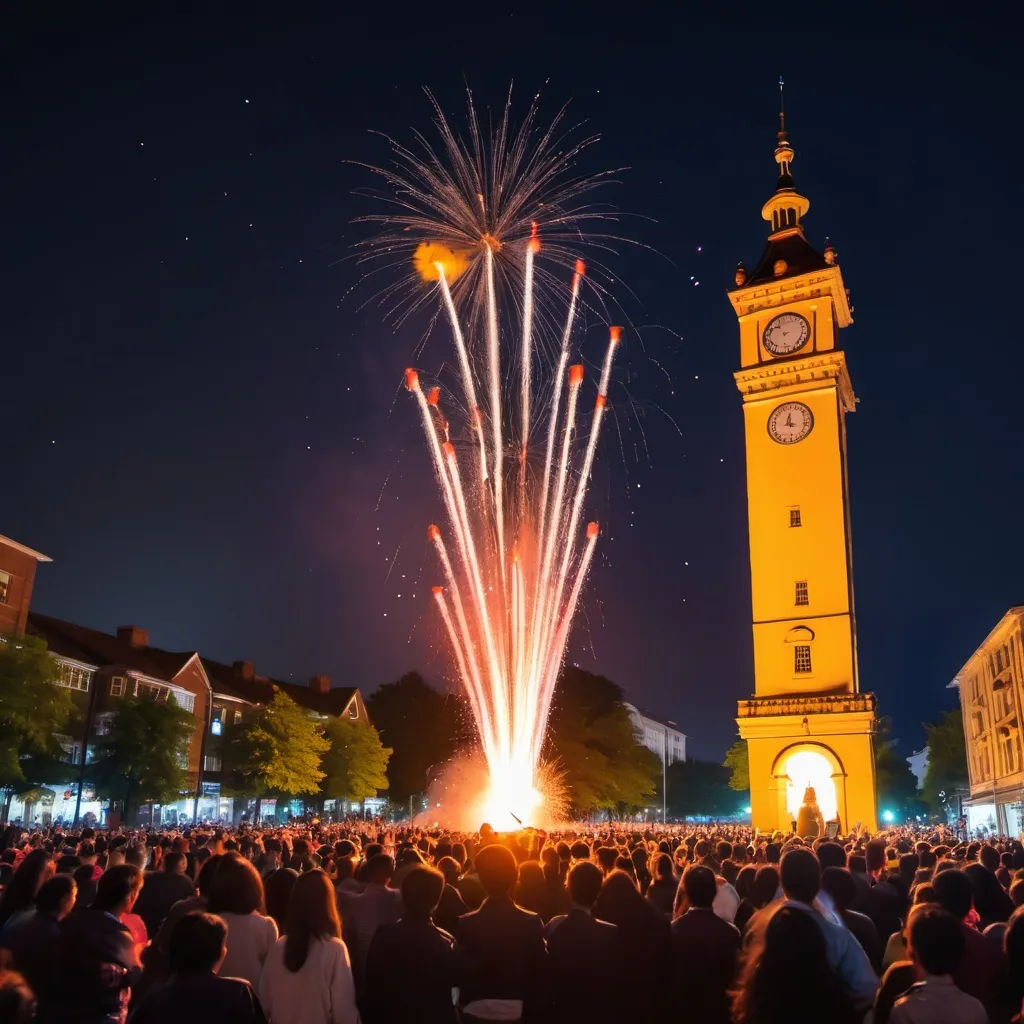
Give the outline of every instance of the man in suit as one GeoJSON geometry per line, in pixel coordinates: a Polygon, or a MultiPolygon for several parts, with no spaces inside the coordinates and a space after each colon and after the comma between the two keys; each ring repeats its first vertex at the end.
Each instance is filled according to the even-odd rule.
{"type": "Polygon", "coordinates": [[[480,908],[459,918],[456,933],[456,953],[461,1002],[468,1020],[474,1020],[474,1008],[484,1012],[484,1007],[475,1004],[493,1001],[509,1004],[505,1009],[513,1010],[518,1003],[524,1024],[540,1019],[544,1009],[547,957],[541,917],[517,906],[510,894],[517,880],[517,863],[514,855],[507,847],[494,843],[480,850],[476,859],[476,868],[486,897],[480,908]]]}
{"type": "Polygon", "coordinates": [[[169,852],[163,858],[161,869],[144,873],[145,881],[136,903],[134,912],[143,918],[149,936],[155,936],[171,908],[177,901],[189,898],[195,894],[193,882],[187,875],[187,856],[180,852],[169,852]]]}
{"type": "Polygon", "coordinates": [[[714,872],[706,866],[693,865],[685,871],[682,881],[689,909],[672,923],[672,968],[674,1003],[677,1007],[685,1007],[688,1015],[704,1024],[730,1024],[729,992],[735,976],[741,934],[734,925],[718,916],[712,909],[718,889],[714,872]]]}
{"type": "Polygon", "coordinates": [[[626,1007],[618,926],[595,919],[592,910],[602,886],[602,870],[590,861],[582,861],[572,866],[566,880],[571,903],[568,913],[551,919],[545,931],[548,947],[548,972],[552,1014],[551,1019],[563,1024],[590,1024],[595,1020],[616,1019],[626,1007]]]}

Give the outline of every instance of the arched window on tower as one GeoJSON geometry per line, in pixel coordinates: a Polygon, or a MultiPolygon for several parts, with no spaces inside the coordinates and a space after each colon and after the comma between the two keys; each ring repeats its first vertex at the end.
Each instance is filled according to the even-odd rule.
{"type": "Polygon", "coordinates": [[[813,630],[806,626],[801,625],[794,627],[788,631],[785,637],[785,643],[793,646],[793,667],[794,674],[806,675],[812,673],[812,653],[811,649],[815,635],[813,630]]]}

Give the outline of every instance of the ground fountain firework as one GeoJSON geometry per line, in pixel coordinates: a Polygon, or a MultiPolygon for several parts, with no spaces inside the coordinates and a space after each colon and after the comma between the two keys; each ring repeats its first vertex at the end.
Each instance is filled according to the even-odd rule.
{"type": "Polygon", "coordinates": [[[391,262],[411,260],[419,283],[414,293],[395,285],[396,305],[404,311],[431,300],[451,331],[459,386],[447,394],[424,384],[417,369],[406,370],[406,387],[416,400],[448,521],[428,526],[428,537],[437,554],[444,584],[432,588],[487,761],[488,784],[474,809],[498,827],[537,822],[542,813],[545,729],[574,616],[600,533],[597,522],[584,522],[584,510],[621,329],[609,328],[591,412],[584,415],[584,365],[572,360],[581,317],[590,307],[581,293],[586,274],[581,245],[607,246],[609,236],[585,233],[586,222],[608,214],[583,200],[608,175],[580,176],[574,173],[575,158],[593,137],[560,149],[560,115],[546,132],[537,131],[535,103],[520,129],[511,130],[508,104],[495,132],[485,135],[470,101],[468,138],[460,138],[435,103],[441,146],[436,149],[418,135],[416,152],[392,141],[393,167],[373,169],[387,180],[391,214],[367,218],[383,225],[368,254],[391,262]]]}

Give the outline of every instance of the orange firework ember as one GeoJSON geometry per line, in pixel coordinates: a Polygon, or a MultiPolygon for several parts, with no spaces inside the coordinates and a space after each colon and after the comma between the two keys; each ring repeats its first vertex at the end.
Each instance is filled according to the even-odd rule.
{"type": "Polygon", "coordinates": [[[586,266],[568,246],[586,239],[578,222],[599,215],[577,200],[602,177],[579,178],[570,170],[581,146],[557,152],[555,126],[534,139],[532,109],[524,129],[509,137],[508,110],[495,138],[485,138],[471,108],[470,140],[460,140],[437,110],[444,149],[421,162],[396,143],[396,169],[378,171],[391,185],[395,214],[374,218],[386,225],[377,243],[381,255],[406,251],[420,280],[429,283],[451,333],[461,394],[451,404],[463,421],[449,428],[440,387],[425,388],[416,369],[406,370],[405,384],[417,402],[447,520],[428,527],[427,536],[436,551],[442,582],[432,593],[479,736],[489,775],[488,791],[468,801],[500,829],[538,822],[549,772],[542,761],[548,715],[574,617],[600,532],[597,523],[582,518],[622,328],[610,327],[588,430],[582,430],[583,363],[570,361],[586,266]]]}

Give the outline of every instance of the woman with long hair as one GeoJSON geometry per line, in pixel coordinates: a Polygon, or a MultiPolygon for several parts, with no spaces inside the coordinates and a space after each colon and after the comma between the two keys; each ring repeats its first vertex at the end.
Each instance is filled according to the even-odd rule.
{"type": "Polygon", "coordinates": [[[288,906],[286,935],[277,941],[267,957],[258,987],[259,998],[270,1024],[358,1024],[354,982],[347,948],[341,938],[341,925],[336,906],[334,890],[329,878],[321,869],[313,869],[299,876],[293,886],[288,906]]]}
{"type": "Polygon", "coordinates": [[[750,886],[748,895],[741,900],[733,923],[742,933],[752,917],[776,898],[779,890],[780,876],[776,865],[762,864],[757,868],[750,886]]]}
{"type": "Polygon", "coordinates": [[[222,976],[242,978],[257,987],[266,956],[278,938],[277,926],[272,918],[266,916],[262,881],[255,867],[238,853],[233,851],[224,854],[216,868],[210,886],[208,912],[221,918],[228,930],[227,954],[218,971],[222,976]]]}
{"type": "Polygon", "coordinates": [[[295,868],[279,868],[264,878],[264,885],[267,913],[274,921],[277,926],[279,935],[286,935],[286,920],[291,894],[300,873],[295,868]]]}
{"type": "Polygon", "coordinates": [[[594,907],[594,917],[618,926],[622,952],[621,965],[624,976],[636,982],[635,994],[631,998],[632,1017],[639,1020],[656,1018],[668,1009],[671,972],[671,930],[669,920],[641,896],[633,878],[623,871],[615,869],[606,876],[594,907]]]}
{"type": "Polygon", "coordinates": [[[654,855],[651,862],[651,869],[653,873],[653,879],[647,888],[645,898],[666,920],[671,918],[679,881],[674,871],[674,864],[670,855],[662,852],[654,855]]]}
{"type": "Polygon", "coordinates": [[[41,887],[54,873],[55,867],[50,853],[43,849],[35,849],[26,855],[5,887],[0,902],[0,932],[5,928],[14,927],[18,920],[24,918],[35,909],[35,897],[41,887]]]}
{"type": "Polygon", "coordinates": [[[733,999],[733,1024],[776,1024],[780,1021],[810,1016],[836,1024],[857,1024],[863,1016],[856,1012],[842,982],[829,963],[823,930],[814,919],[813,913],[798,907],[782,906],[773,915],[764,932],[763,939],[749,949],[733,999]]]}

